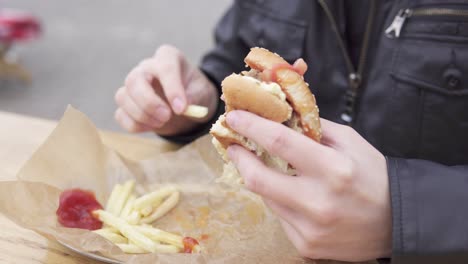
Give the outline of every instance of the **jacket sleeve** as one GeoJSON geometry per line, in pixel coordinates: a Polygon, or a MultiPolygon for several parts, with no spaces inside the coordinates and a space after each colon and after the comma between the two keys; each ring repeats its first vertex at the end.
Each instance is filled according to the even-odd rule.
{"type": "Polygon", "coordinates": [[[429,161],[393,158],[387,157],[388,171],[389,177],[392,208],[393,236],[393,245],[392,264],[421,263],[468,263],[468,166],[446,166],[429,161]]]}
{"type": "MultiPolygon", "coordinates": [[[[217,25],[215,31],[215,47],[204,56],[199,67],[214,84],[219,89],[218,99],[221,94],[221,83],[224,78],[234,72],[241,72],[244,68],[244,64],[243,59],[249,51],[249,47],[243,42],[239,36],[238,32],[241,25],[243,13],[239,3],[236,0],[233,5],[225,14],[217,25]]],[[[211,126],[224,111],[224,106],[223,101],[219,100],[217,111],[212,120],[199,126],[195,130],[183,135],[169,136],[163,137],[174,142],[184,144],[192,141],[199,137],[208,133],[211,126]]]]}

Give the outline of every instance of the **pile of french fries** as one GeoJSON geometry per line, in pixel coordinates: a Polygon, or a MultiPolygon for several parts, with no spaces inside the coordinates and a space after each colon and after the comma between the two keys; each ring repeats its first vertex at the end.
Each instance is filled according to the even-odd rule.
{"type": "MultiPolygon", "coordinates": [[[[130,180],[122,184],[117,184],[113,189],[106,205],[105,210],[97,210],[92,213],[104,223],[103,228],[93,231],[98,234],[117,245],[123,252],[131,254],[152,253],[178,253],[184,251],[183,237],[178,235],[167,232],[154,227],[151,224],[166,214],[178,204],[180,194],[176,187],[172,186],[166,186],[137,198],[133,193],[135,186],[135,181],[130,180]]],[[[197,245],[192,249],[192,253],[199,253],[202,249],[197,245]]]]}

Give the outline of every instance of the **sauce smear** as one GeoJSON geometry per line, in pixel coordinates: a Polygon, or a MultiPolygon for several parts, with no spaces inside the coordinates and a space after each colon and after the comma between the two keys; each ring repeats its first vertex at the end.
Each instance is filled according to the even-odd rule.
{"type": "Polygon", "coordinates": [[[298,69],[295,68],[291,65],[287,63],[281,63],[273,66],[271,70],[270,81],[277,82],[278,82],[278,74],[277,76],[278,71],[286,69],[297,72],[300,76],[301,74],[298,69]]]}
{"type": "Polygon", "coordinates": [[[191,237],[185,237],[183,238],[183,242],[184,248],[183,253],[192,253],[195,246],[199,244],[197,240],[191,237]]]}
{"type": "Polygon", "coordinates": [[[102,228],[102,222],[93,216],[92,212],[99,209],[103,209],[103,208],[96,199],[93,192],[80,189],[69,189],[71,190],[66,190],[61,193],[59,203],[59,207],[56,212],[59,223],[66,227],[93,230],[102,228]]]}

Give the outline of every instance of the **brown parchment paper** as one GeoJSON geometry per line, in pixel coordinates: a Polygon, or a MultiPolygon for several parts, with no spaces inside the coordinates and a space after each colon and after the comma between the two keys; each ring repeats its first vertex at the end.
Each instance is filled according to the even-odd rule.
{"type": "Polygon", "coordinates": [[[314,263],[301,258],[287,239],[274,215],[265,207],[261,199],[245,190],[228,188],[216,183],[215,179],[221,171],[221,161],[211,145],[209,135],[175,152],[164,153],[147,160],[137,161],[129,160],[103,145],[96,129],[89,119],[79,111],[69,107],[54,131],[18,173],[18,181],[0,183],[0,212],[21,226],[31,229],[50,239],[55,239],[81,250],[95,253],[118,260],[130,263],[314,263]],[[61,227],[57,221],[55,213],[61,191],[68,188],[81,188],[94,191],[103,206],[113,186],[130,178],[135,178],[138,184],[137,191],[142,193],[153,189],[162,184],[175,184],[181,188],[182,196],[180,204],[164,218],[155,224],[158,228],[197,238],[205,250],[202,254],[160,254],[126,255],[108,241],[88,231],[61,227]]]}

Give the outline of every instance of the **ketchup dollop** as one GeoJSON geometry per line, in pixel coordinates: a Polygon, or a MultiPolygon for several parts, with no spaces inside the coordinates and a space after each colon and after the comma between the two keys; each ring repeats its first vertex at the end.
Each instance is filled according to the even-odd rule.
{"type": "Polygon", "coordinates": [[[199,244],[197,240],[191,237],[185,237],[183,238],[183,242],[184,248],[183,253],[192,253],[195,246],[199,244]]]}
{"type": "Polygon", "coordinates": [[[59,207],[56,212],[59,223],[66,227],[93,230],[102,228],[102,222],[93,216],[93,211],[103,208],[99,202],[97,201],[93,192],[80,189],[70,189],[62,192],[59,201],[59,207]]]}

